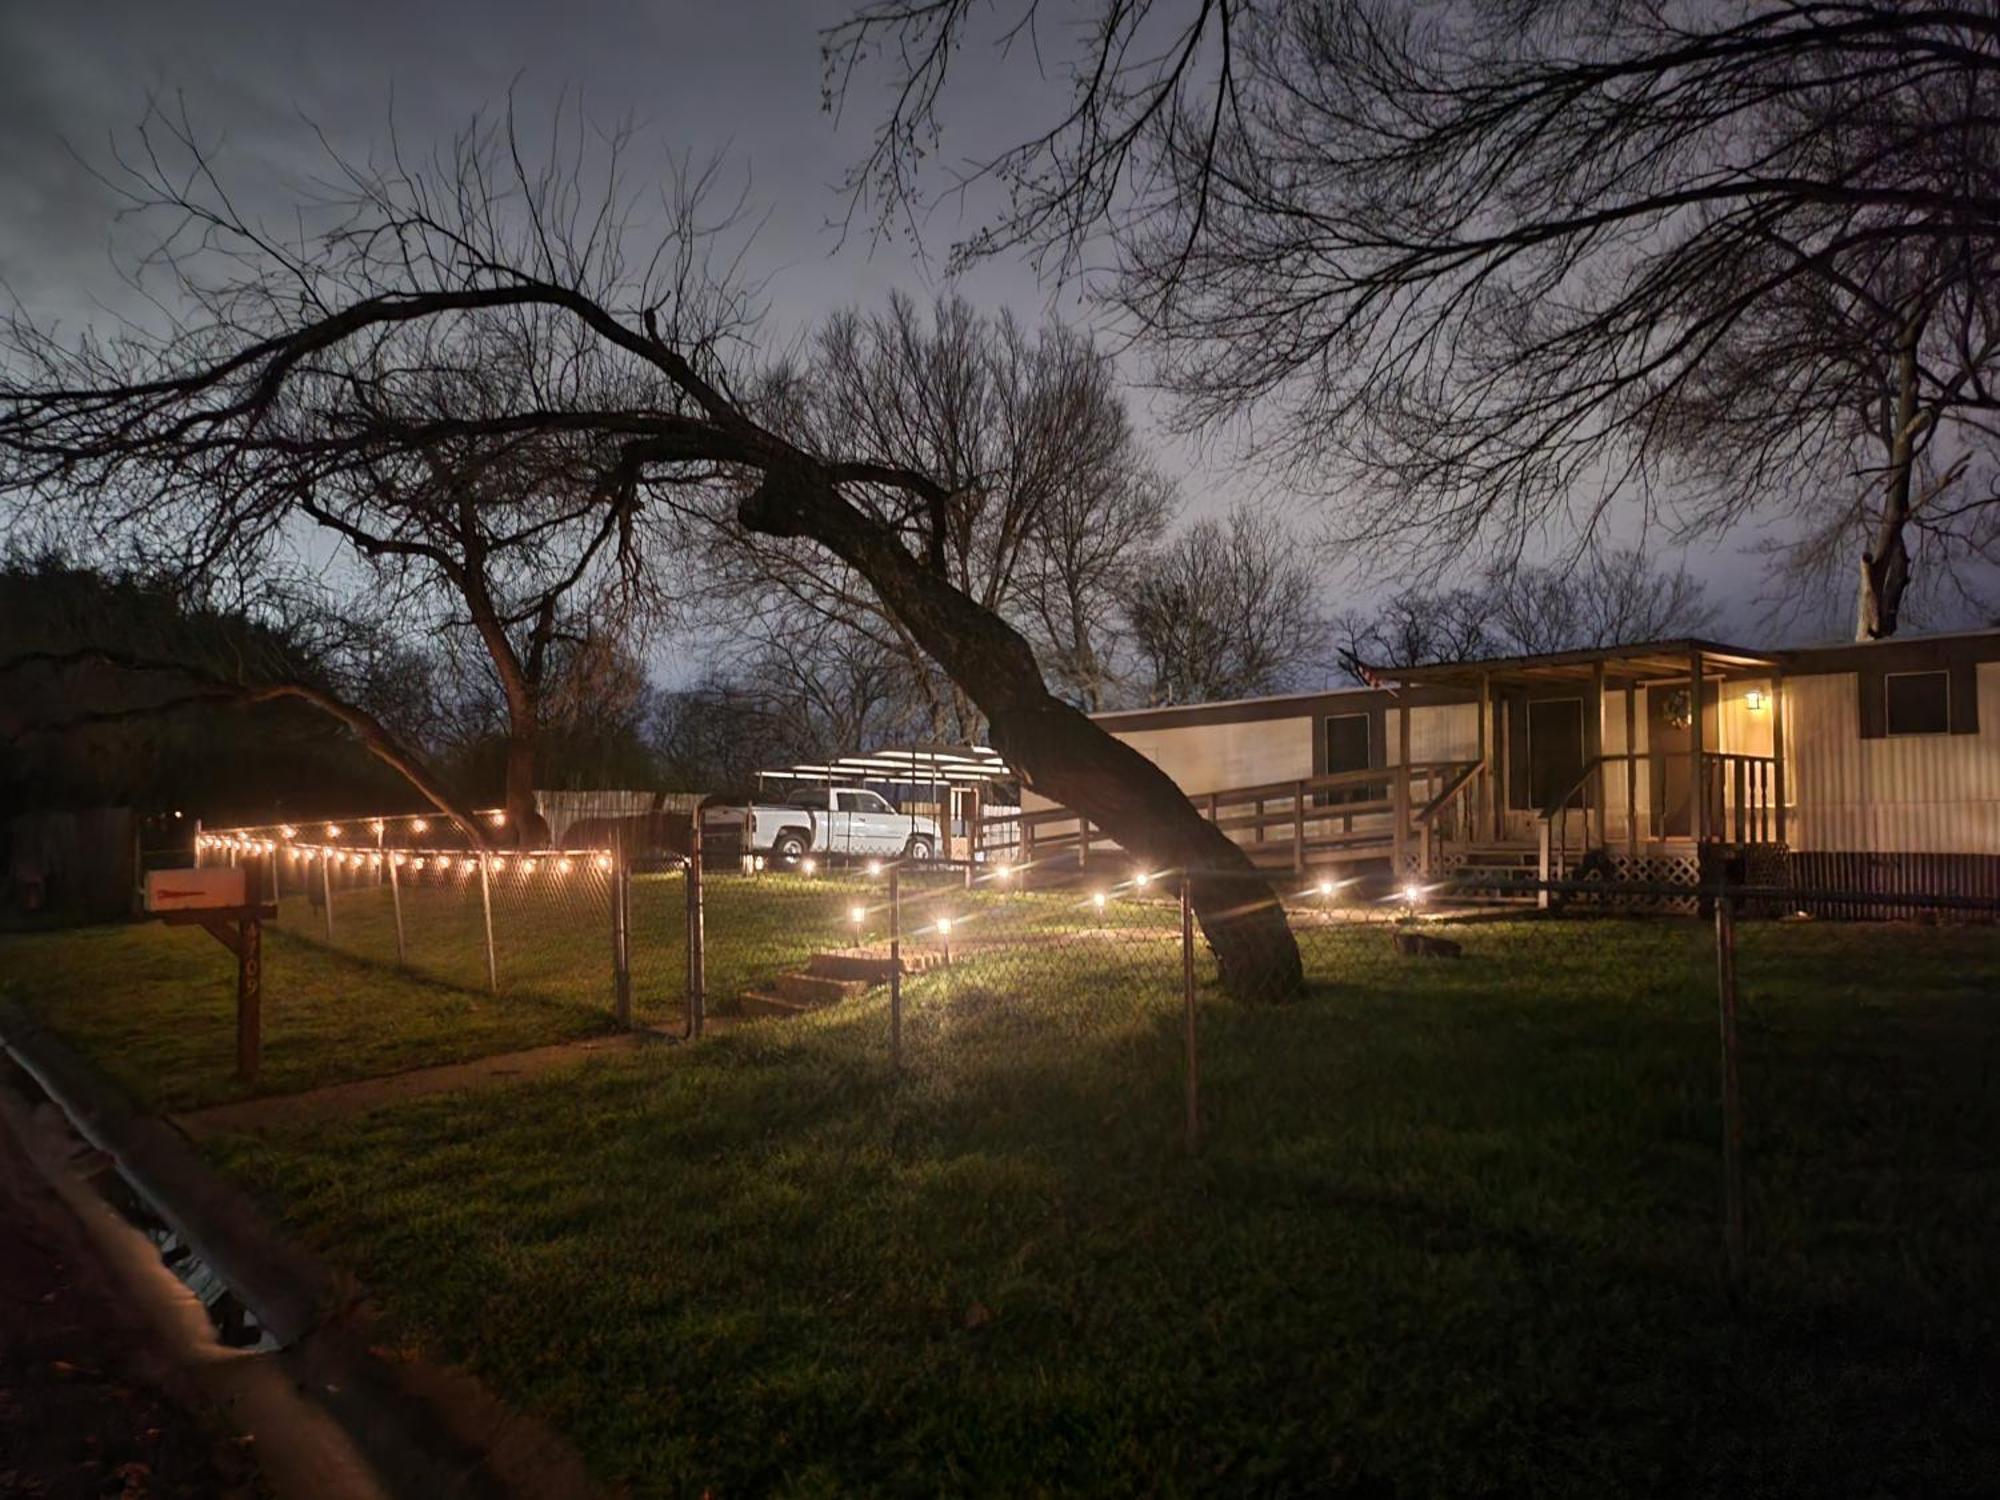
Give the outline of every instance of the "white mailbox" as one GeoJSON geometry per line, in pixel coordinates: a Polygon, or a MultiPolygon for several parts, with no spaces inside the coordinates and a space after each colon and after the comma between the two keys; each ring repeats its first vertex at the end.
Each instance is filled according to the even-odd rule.
{"type": "Polygon", "coordinates": [[[154,870],[147,872],[145,893],[147,911],[152,912],[238,908],[247,905],[246,870],[240,866],[154,870]]]}

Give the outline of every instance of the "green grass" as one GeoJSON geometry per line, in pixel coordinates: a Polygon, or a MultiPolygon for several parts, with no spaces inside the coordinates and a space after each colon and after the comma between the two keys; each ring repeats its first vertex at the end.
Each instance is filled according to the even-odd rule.
{"type": "Polygon", "coordinates": [[[310,1243],[363,1276],[409,1342],[468,1364],[573,1437],[600,1474],[643,1494],[1976,1494],[1998,1473],[2000,1110],[2000,940],[1991,930],[1745,926],[1742,951],[1753,1276],[1738,1303],[1721,1285],[1712,948],[1695,924],[1616,922],[1464,927],[1464,960],[1396,961],[1381,930],[1333,929],[1307,939],[1315,995],[1289,1008],[1244,1008],[1205,994],[1200,1007],[1206,1146],[1192,1162],[1180,1150],[1180,1022],[1172,945],[1069,917],[908,986],[905,1074],[891,1076],[880,997],[682,1049],[653,1049],[500,1091],[409,1104],[341,1126],[222,1142],[219,1153],[310,1243]]]}
{"type": "Polygon", "coordinates": [[[21,1005],[86,1053],[142,1107],[179,1111],[256,1094],[276,1094],[579,1038],[611,1028],[609,1004],[512,994],[496,997],[393,972],[301,939],[277,924],[264,932],[263,1063],[254,1089],[235,1080],[235,959],[199,928],[136,924],[0,938],[0,995],[21,1005]]]}

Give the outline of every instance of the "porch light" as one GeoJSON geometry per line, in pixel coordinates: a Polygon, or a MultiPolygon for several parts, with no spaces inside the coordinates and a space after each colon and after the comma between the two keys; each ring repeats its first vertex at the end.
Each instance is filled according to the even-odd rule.
{"type": "Polygon", "coordinates": [[[1770,697],[1764,690],[1752,688],[1745,693],[1745,705],[1749,712],[1762,712],[1768,710],[1770,706],[1770,697]]]}

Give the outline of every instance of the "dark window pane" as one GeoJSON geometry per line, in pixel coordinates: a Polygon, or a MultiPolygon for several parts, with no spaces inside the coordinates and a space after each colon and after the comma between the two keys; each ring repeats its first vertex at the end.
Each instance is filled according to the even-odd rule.
{"type": "MultiPolygon", "coordinates": [[[[1575,699],[1533,701],[1529,705],[1529,753],[1531,802],[1536,809],[1544,809],[1574,787],[1584,765],[1582,703],[1575,699]]],[[[1572,793],[1578,806],[1584,802],[1580,790],[1572,793]]]]}
{"type": "Polygon", "coordinates": [[[1947,671],[1919,672],[1886,676],[1886,728],[1889,735],[1940,734],[1949,732],[1949,692],[1947,671]]]}
{"type": "MultiPolygon", "coordinates": [[[[1360,771],[1370,768],[1370,717],[1366,713],[1329,717],[1325,723],[1326,757],[1325,765],[1327,774],[1360,771]]],[[[1365,801],[1376,794],[1376,788],[1364,785],[1329,789],[1320,799],[1323,805],[1365,801]]]]}

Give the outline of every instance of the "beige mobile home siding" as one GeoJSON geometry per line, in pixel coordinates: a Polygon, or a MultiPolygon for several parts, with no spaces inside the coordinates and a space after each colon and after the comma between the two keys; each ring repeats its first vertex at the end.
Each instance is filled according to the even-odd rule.
{"type": "Polygon", "coordinates": [[[1788,750],[1789,844],[1797,851],[2000,854],[2000,663],[1981,663],[1977,669],[1980,733],[1863,740],[1860,736],[1857,676],[1851,673],[1788,677],[1784,685],[1788,750]]]}
{"type": "Polygon", "coordinates": [[[1160,766],[1184,791],[1190,794],[1299,779],[1314,774],[1314,719],[1302,716],[1285,719],[1122,731],[1110,726],[1120,739],[1160,766]]]}
{"type": "MultiPolygon", "coordinates": [[[[1454,705],[1421,706],[1411,709],[1411,759],[1413,764],[1474,761],[1479,757],[1479,710],[1476,702],[1454,705]]],[[[1397,710],[1391,708],[1385,716],[1389,745],[1386,760],[1390,765],[1398,762],[1398,737],[1397,710]]]]}

